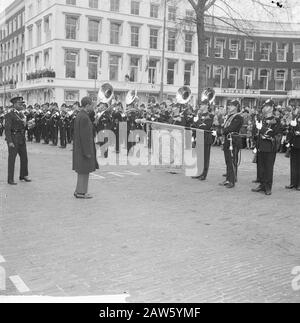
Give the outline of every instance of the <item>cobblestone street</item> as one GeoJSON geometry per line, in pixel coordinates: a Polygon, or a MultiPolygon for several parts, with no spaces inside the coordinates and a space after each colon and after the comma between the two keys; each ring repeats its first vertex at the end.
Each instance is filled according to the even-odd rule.
{"type": "MultiPolygon", "coordinates": [[[[299,192],[285,190],[284,186],[289,184],[289,160],[282,154],[278,154],[275,169],[273,195],[269,197],[249,191],[256,185],[250,183],[256,177],[256,165],[251,163],[252,152],[243,151],[237,186],[231,190],[219,186],[225,169],[223,153],[219,147],[212,148],[211,165],[207,181],[203,182],[152,167],[112,166],[101,167],[90,179],[90,192],[95,198],[91,200],[76,200],[73,196],[76,180],[75,174],[71,169],[71,146],[64,150],[51,146],[28,142],[29,170],[33,183],[19,183],[15,188],[6,184],[7,150],[4,140],[0,138],[1,151],[0,164],[1,213],[0,218],[0,264],[6,273],[6,291],[0,291],[0,295],[83,296],[128,294],[126,302],[300,302],[300,292],[292,290],[292,269],[300,264],[300,239],[299,192]],[[19,285],[14,283],[12,277],[20,277],[19,285]]],[[[19,161],[17,157],[15,179],[18,179],[19,161]]]]}

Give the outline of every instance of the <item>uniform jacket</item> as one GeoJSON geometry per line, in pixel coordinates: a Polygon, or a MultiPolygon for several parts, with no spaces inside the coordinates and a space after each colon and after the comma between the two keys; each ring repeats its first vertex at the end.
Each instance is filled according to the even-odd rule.
{"type": "Polygon", "coordinates": [[[297,119],[297,125],[294,127],[290,126],[289,129],[289,131],[287,135],[287,141],[290,143],[291,147],[295,148],[296,149],[300,149],[300,116],[298,116],[297,119]]]}
{"type": "Polygon", "coordinates": [[[93,134],[93,125],[86,111],[81,110],[78,114],[75,120],[74,127],[73,157],[73,170],[80,174],[87,174],[93,172],[98,168],[96,158],[96,152],[93,134]],[[88,158],[89,155],[92,158],[88,158]]]}
{"type": "Polygon", "coordinates": [[[204,140],[205,144],[210,145],[213,143],[213,137],[211,132],[208,132],[212,130],[212,129],[214,118],[215,117],[211,114],[208,113],[202,114],[197,122],[193,125],[194,127],[202,130],[206,130],[204,134],[204,140]]]}
{"type": "Polygon", "coordinates": [[[276,138],[282,131],[282,127],[279,121],[274,118],[270,118],[266,120],[261,121],[263,122],[263,126],[259,133],[257,141],[257,148],[259,152],[273,152],[273,153],[277,151],[277,143],[276,138]],[[269,120],[269,124],[266,123],[267,120],[269,120]]]}
{"type": "Polygon", "coordinates": [[[24,116],[21,112],[17,114],[17,111],[11,110],[13,111],[11,111],[5,115],[5,135],[7,143],[21,144],[25,144],[26,143],[25,134],[25,128],[26,126],[23,120],[24,116]]]}
{"type": "Polygon", "coordinates": [[[224,149],[228,149],[230,146],[230,142],[227,137],[229,134],[233,134],[232,139],[233,146],[235,146],[238,148],[242,148],[242,138],[236,135],[240,133],[241,128],[244,124],[244,120],[242,116],[238,113],[237,114],[229,116],[228,117],[226,122],[225,123],[223,133],[225,137],[224,145],[224,149]]]}

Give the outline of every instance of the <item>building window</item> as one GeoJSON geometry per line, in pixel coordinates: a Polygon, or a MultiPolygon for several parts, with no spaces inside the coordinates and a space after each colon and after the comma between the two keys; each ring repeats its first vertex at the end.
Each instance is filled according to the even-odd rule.
{"type": "Polygon", "coordinates": [[[17,37],[16,39],[15,54],[15,56],[18,56],[19,52],[19,41],[17,37]]]}
{"type": "Polygon", "coordinates": [[[158,29],[150,28],[150,48],[153,49],[157,49],[158,47],[158,29]]]}
{"type": "Polygon", "coordinates": [[[72,51],[66,51],[65,54],[65,63],[66,67],[65,76],[67,78],[76,78],[76,65],[77,53],[72,51]]]}
{"type": "Polygon", "coordinates": [[[153,18],[158,18],[159,6],[160,5],[154,4],[150,4],[150,17],[153,18]]]}
{"type": "Polygon", "coordinates": [[[119,12],[120,8],[120,1],[118,0],[110,0],[110,11],[119,12]]]}
{"type": "Polygon", "coordinates": [[[232,88],[236,89],[237,87],[238,73],[238,69],[234,67],[229,67],[228,82],[228,88],[232,88]]]}
{"type": "Polygon", "coordinates": [[[210,38],[206,38],[205,43],[205,51],[206,57],[209,57],[209,52],[211,44],[211,40],[210,38]]]}
{"type": "Polygon", "coordinates": [[[176,37],[176,32],[174,31],[169,31],[168,34],[168,51],[175,51],[176,37]]]}
{"type": "Polygon", "coordinates": [[[47,69],[48,68],[50,64],[48,63],[50,63],[50,59],[49,50],[45,50],[47,51],[44,51],[44,65],[47,69]]]}
{"type": "Polygon", "coordinates": [[[192,67],[192,63],[185,63],[184,68],[184,85],[189,86],[191,85],[191,77],[192,67]]]}
{"type": "Polygon", "coordinates": [[[65,93],[64,101],[67,103],[71,103],[78,102],[79,100],[79,91],[69,90],[65,90],[64,95],[65,93]]]}
{"type": "Polygon", "coordinates": [[[119,44],[120,29],[120,25],[121,24],[112,22],[110,28],[111,26],[110,35],[110,44],[119,44]]]}
{"type": "Polygon", "coordinates": [[[37,46],[40,46],[41,44],[41,22],[40,22],[36,25],[37,29],[37,46]]]}
{"type": "Polygon", "coordinates": [[[40,69],[40,55],[38,54],[36,55],[35,56],[35,61],[34,59],[35,63],[35,69],[38,70],[40,69]]]}
{"type": "Polygon", "coordinates": [[[278,70],[276,71],[275,72],[275,90],[280,91],[284,91],[285,89],[286,73],[286,71],[284,70],[278,70]]]}
{"type": "Polygon", "coordinates": [[[271,46],[272,44],[269,42],[261,42],[260,44],[261,60],[269,61],[270,60],[271,46]]]}
{"type": "Polygon", "coordinates": [[[171,21],[175,21],[176,19],[176,7],[172,6],[169,6],[168,9],[168,20],[171,21]]]}
{"type": "Polygon", "coordinates": [[[131,46],[134,47],[138,47],[139,45],[139,27],[135,26],[131,26],[131,46]]]}
{"type": "Polygon", "coordinates": [[[119,56],[117,55],[110,55],[109,60],[109,79],[112,81],[118,81],[119,67],[119,56]]]}
{"type": "Polygon", "coordinates": [[[138,71],[140,58],[139,57],[131,56],[130,59],[130,69],[129,74],[131,83],[132,82],[137,82],[138,80],[138,71]]]}
{"type": "Polygon", "coordinates": [[[167,84],[172,85],[174,85],[175,67],[175,62],[173,61],[168,61],[167,70],[167,84]]]}
{"type": "Polygon", "coordinates": [[[206,85],[208,81],[211,77],[211,66],[207,65],[206,66],[206,85]]]}
{"type": "Polygon", "coordinates": [[[76,5],[76,0],[66,0],[66,4],[69,5],[76,5]]]}
{"type": "Polygon", "coordinates": [[[260,70],[259,79],[259,88],[264,90],[268,90],[268,86],[270,74],[270,71],[265,69],[261,69],[263,70],[260,70]]]}
{"type": "Polygon", "coordinates": [[[27,71],[29,73],[30,73],[32,69],[31,64],[31,57],[28,57],[26,61],[27,71]]]}
{"type": "Polygon", "coordinates": [[[186,20],[188,20],[189,21],[194,19],[194,10],[186,10],[186,12],[185,16],[186,20]]]}
{"type": "Polygon", "coordinates": [[[255,43],[252,41],[245,41],[245,59],[248,60],[252,60],[254,59],[255,43]]]}
{"type": "Polygon", "coordinates": [[[97,20],[89,19],[88,24],[88,39],[89,41],[93,41],[98,42],[99,38],[99,28],[100,22],[97,20]]]}
{"type": "Polygon", "coordinates": [[[288,44],[286,43],[278,43],[277,41],[276,45],[277,53],[277,61],[286,61],[288,48],[288,44]]]}
{"type": "Polygon", "coordinates": [[[156,82],[156,75],[157,71],[156,73],[157,65],[157,60],[151,59],[150,58],[148,65],[148,83],[153,84],[157,83],[156,82]]]}
{"type": "Polygon", "coordinates": [[[238,55],[240,43],[238,40],[230,40],[230,46],[229,51],[230,49],[230,54],[229,58],[232,59],[238,59],[238,55]]]}
{"type": "Polygon", "coordinates": [[[97,79],[98,73],[99,59],[99,55],[90,53],[88,55],[88,79],[97,79]]]}
{"type": "Polygon", "coordinates": [[[28,30],[28,48],[31,49],[32,49],[33,45],[33,29],[31,26],[28,30]]]}
{"type": "Polygon", "coordinates": [[[50,22],[50,17],[48,16],[44,18],[44,29],[46,41],[50,41],[51,37],[50,22]]]}
{"type": "Polygon", "coordinates": [[[244,88],[247,89],[252,89],[253,85],[254,75],[254,69],[250,68],[245,68],[244,71],[244,88]]]}
{"type": "Polygon", "coordinates": [[[185,52],[188,53],[192,53],[192,46],[193,38],[193,34],[189,33],[185,33],[185,52]]]}
{"type": "Polygon", "coordinates": [[[225,40],[226,39],[216,38],[215,41],[215,58],[223,58],[224,56],[225,40]]]}
{"type": "Polygon", "coordinates": [[[135,15],[139,15],[140,7],[140,2],[138,1],[131,1],[131,14],[135,15]]]}
{"type": "Polygon", "coordinates": [[[92,8],[98,9],[98,0],[89,0],[89,7],[92,8]]]}
{"type": "Polygon", "coordinates": [[[33,14],[33,4],[29,4],[28,9],[28,17],[29,19],[32,18],[33,14]]]}
{"type": "Polygon", "coordinates": [[[213,86],[217,88],[222,88],[222,83],[224,72],[224,67],[222,66],[213,66],[213,86]]]}
{"type": "Polygon", "coordinates": [[[292,70],[292,90],[300,90],[300,69],[294,69],[296,70],[292,70]]]}
{"type": "Polygon", "coordinates": [[[78,17],[70,16],[66,16],[66,39],[71,39],[75,40],[76,38],[76,32],[78,24],[78,17]]]}
{"type": "Polygon", "coordinates": [[[300,62],[300,43],[295,43],[294,46],[294,52],[293,54],[294,58],[294,62],[300,62]]]}

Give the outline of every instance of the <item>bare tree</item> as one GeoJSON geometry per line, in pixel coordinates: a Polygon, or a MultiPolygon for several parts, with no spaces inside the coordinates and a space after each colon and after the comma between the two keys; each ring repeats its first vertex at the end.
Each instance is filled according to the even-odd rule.
{"type": "MultiPolygon", "coordinates": [[[[205,22],[207,18],[215,19],[231,27],[235,30],[248,36],[251,37],[251,25],[244,15],[234,6],[234,0],[187,0],[192,7],[195,13],[195,18],[193,19],[189,18],[189,21],[185,21],[185,24],[192,24],[196,25],[198,49],[198,100],[200,101],[202,91],[207,86],[206,81],[206,63],[205,40],[206,40],[205,33],[205,22]],[[214,14],[216,9],[219,13],[219,15],[214,14]]],[[[251,5],[264,11],[267,16],[272,17],[273,21],[276,21],[276,13],[274,12],[275,8],[271,1],[261,0],[242,0],[243,5],[251,5]]]]}

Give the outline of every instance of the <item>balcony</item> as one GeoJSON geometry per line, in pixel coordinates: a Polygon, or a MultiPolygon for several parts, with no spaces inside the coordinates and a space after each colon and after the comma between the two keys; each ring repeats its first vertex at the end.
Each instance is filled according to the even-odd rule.
{"type": "Polygon", "coordinates": [[[44,69],[42,70],[38,70],[38,71],[26,74],[26,79],[27,81],[34,80],[42,78],[55,78],[56,76],[56,74],[54,70],[50,69],[44,69]]]}

